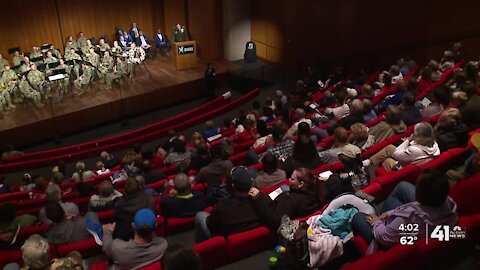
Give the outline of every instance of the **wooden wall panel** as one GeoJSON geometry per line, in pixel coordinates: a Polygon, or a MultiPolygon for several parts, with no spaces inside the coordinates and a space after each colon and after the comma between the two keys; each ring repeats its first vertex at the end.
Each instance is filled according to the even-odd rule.
{"type": "Polygon", "coordinates": [[[120,26],[125,30],[129,30],[132,22],[136,22],[139,28],[141,29],[151,38],[154,30],[153,19],[152,0],[135,1],[135,6],[132,5],[132,1],[126,0],[84,0],[80,1],[62,0],[57,0],[59,9],[64,37],[65,38],[69,35],[76,37],[79,32],[83,31],[87,37],[94,37],[98,38],[102,35],[108,35],[112,40],[114,37],[115,27],[120,26]]]}
{"type": "Polygon", "coordinates": [[[27,0],[8,1],[8,6],[3,5],[0,20],[0,51],[10,62],[12,57],[7,55],[9,48],[20,46],[22,51],[31,51],[32,47],[41,45],[45,43],[52,43],[58,47],[62,44],[60,37],[60,32],[54,2],[54,0],[45,0],[40,4],[32,4],[32,2],[27,0]]]}
{"type": "Polygon", "coordinates": [[[222,58],[223,54],[222,22],[221,9],[222,8],[220,0],[188,0],[188,17],[190,34],[191,38],[197,41],[197,55],[201,58],[208,61],[222,58]]]}
{"type": "Polygon", "coordinates": [[[164,13],[165,31],[171,41],[173,38],[173,29],[178,22],[182,25],[187,25],[186,4],[186,0],[164,0],[164,13]]]}

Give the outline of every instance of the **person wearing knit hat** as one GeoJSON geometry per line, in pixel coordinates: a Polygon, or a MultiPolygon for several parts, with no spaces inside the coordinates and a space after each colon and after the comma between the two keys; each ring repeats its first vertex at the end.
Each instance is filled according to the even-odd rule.
{"type": "Polygon", "coordinates": [[[465,161],[463,165],[456,169],[448,170],[446,174],[451,185],[455,184],[460,180],[465,178],[479,171],[480,171],[480,133],[476,133],[469,139],[473,147],[473,152],[465,161]]]}
{"type": "Polygon", "coordinates": [[[168,245],[165,239],[156,236],[155,231],[157,224],[157,216],[150,208],[142,208],[137,211],[134,216],[132,226],[135,232],[134,238],[129,241],[118,239],[113,239],[112,234],[116,223],[103,225],[103,243],[102,248],[108,257],[112,259],[113,263],[113,269],[139,269],[161,260],[168,245]]]}
{"type": "Polygon", "coordinates": [[[197,213],[195,220],[196,241],[197,243],[218,235],[227,236],[231,234],[248,230],[255,228],[261,225],[260,218],[252,204],[252,200],[249,196],[249,192],[253,184],[253,178],[248,169],[242,166],[238,166],[233,168],[230,173],[231,181],[233,188],[233,195],[227,199],[219,200],[210,214],[204,211],[197,213]]]}

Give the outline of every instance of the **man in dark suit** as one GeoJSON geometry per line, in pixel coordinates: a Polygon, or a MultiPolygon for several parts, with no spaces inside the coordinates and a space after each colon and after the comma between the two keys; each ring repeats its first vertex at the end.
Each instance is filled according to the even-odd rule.
{"type": "Polygon", "coordinates": [[[168,42],[167,37],[166,35],[161,32],[161,29],[158,29],[156,34],[155,35],[154,39],[155,39],[156,48],[160,49],[160,53],[162,54],[166,53],[168,55],[170,54],[170,50],[171,48],[168,42]]]}
{"type": "Polygon", "coordinates": [[[135,22],[133,22],[132,25],[131,32],[130,30],[130,35],[132,39],[132,41],[136,43],[137,46],[141,46],[140,35],[140,31],[135,22]]]}

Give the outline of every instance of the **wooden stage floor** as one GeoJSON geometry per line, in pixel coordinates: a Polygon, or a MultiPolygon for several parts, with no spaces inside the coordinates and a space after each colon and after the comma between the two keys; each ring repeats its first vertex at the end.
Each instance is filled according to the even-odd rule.
{"type": "MultiPolygon", "coordinates": [[[[42,108],[35,107],[31,101],[22,104],[18,104],[16,108],[8,111],[0,121],[0,145],[13,144],[17,146],[29,144],[52,138],[56,135],[60,135],[73,132],[109,121],[113,121],[123,117],[147,111],[202,96],[204,87],[204,71],[207,64],[199,60],[197,69],[178,71],[175,67],[172,56],[164,57],[158,55],[154,58],[145,60],[145,67],[142,63],[136,67],[136,74],[132,80],[128,79],[123,80],[122,87],[115,83],[112,90],[105,90],[105,85],[96,82],[93,88],[87,88],[87,92],[81,96],[73,96],[73,85],[69,93],[60,101],[55,91],[54,98],[42,108]],[[151,78],[146,69],[150,72],[151,78]]],[[[227,71],[237,69],[238,65],[226,60],[219,60],[214,62],[218,79],[222,83],[227,71]]]]}

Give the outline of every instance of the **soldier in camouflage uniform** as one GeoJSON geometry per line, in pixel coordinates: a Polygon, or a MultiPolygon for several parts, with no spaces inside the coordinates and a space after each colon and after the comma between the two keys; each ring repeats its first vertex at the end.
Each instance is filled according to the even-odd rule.
{"type": "Polygon", "coordinates": [[[37,65],[43,63],[43,55],[39,47],[33,47],[30,55],[30,59],[40,59],[33,62],[37,65]]]}
{"type": "Polygon", "coordinates": [[[112,56],[119,57],[117,56],[121,56],[124,52],[121,46],[119,46],[118,41],[114,41],[113,46],[111,49],[112,56]]]}
{"type": "Polygon", "coordinates": [[[101,54],[103,55],[106,51],[110,51],[111,48],[109,44],[105,43],[105,40],[103,38],[99,40],[99,45],[96,46],[99,48],[101,54]]]}
{"type": "Polygon", "coordinates": [[[60,59],[59,62],[59,66],[54,70],[58,70],[65,69],[66,73],[66,77],[58,81],[59,85],[59,91],[61,96],[65,95],[67,92],[69,87],[70,81],[70,76],[72,68],[69,66],[65,64],[63,59],[60,59]]]}
{"type": "Polygon", "coordinates": [[[30,68],[32,70],[28,73],[27,78],[30,83],[34,89],[40,92],[44,97],[45,98],[50,98],[51,96],[51,91],[50,93],[51,88],[47,81],[46,83],[45,76],[45,74],[37,69],[35,64],[32,64],[30,68]]]}
{"type": "Polygon", "coordinates": [[[113,72],[110,72],[106,74],[106,81],[107,89],[111,89],[112,87],[112,82],[115,80],[120,79],[125,75],[127,74],[127,63],[121,60],[121,58],[117,58],[117,63],[115,67],[113,68],[113,72]]]}
{"type": "MultiPolygon", "coordinates": [[[[66,61],[75,60],[82,60],[82,59],[79,54],[78,55],[72,47],[69,52],[68,50],[65,55],[65,59],[66,61]]],[[[73,68],[74,71],[77,79],[79,76],[80,66],[78,63],[75,63],[73,67],[73,68]]]]}
{"type": "Polygon", "coordinates": [[[86,58],[84,60],[91,63],[93,66],[98,67],[98,66],[100,62],[100,56],[95,52],[93,46],[86,55],[86,58]]]}
{"type": "Polygon", "coordinates": [[[37,91],[32,88],[26,79],[26,78],[27,77],[22,75],[18,86],[21,93],[22,93],[25,98],[29,98],[33,100],[35,105],[38,107],[43,107],[44,105],[41,101],[41,96],[40,92],[37,91]]]}
{"type": "Polygon", "coordinates": [[[76,42],[73,38],[73,36],[69,36],[67,39],[66,45],[65,48],[65,52],[67,52],[71,50],[73,47],[74,51],[77,51],[78,50],[78,46],[77,41],[76,42]]]}
{"type": "Polygon", "coordinates": [[[11,94],[8,90],[8,86],[7,85],[3,79],[0,79],[0,114],[4,115],[3,114],[3,112],[10,109],[15,108],[11,100],[11,94]]]}
{"type": "Polygon", "coordinates": [[[87,44],[87,39],[82,31],[81,33],[80,31],[79,36],[77,39],[77,43],[78,49],[80,49],[86,46],[87,44]]]}
{"type": "Polygon", "coordinates": [[[100,65],[99,63],[97,74],[100,79],[100,81],[104,82],[105,78],[106,75],[112,71],[114,64],[114,59],[111,57],[109,52],[105,50],[103,58],[100,61],[100,65]]]}
{"type": "MultiPolygon", "coordinates": [[[[12,92],[15,96],[16,90],[15,92],[16,88],[17,76],[15,72],[13,71],[9,65],[7,65],[2,75],[1,79],[3,83],[6,87],[6,90],[11,96],[12,92]]],[[[11,106],[8,107],[15,107],[10,101],[11,106]]]]}
{"type": "Polygon", "coordinates": [[[57,58],[53,56],[51,51],[48,51],[47,53],[47,57],[45,58],[44,63],[47,64],[58,62],[58,58],[57,58]]]}
{"type": "Polygon", "coordinates": [[[18,74],[19,73],[21,74],[26,72],[30,70],[30,67],[32,63],[30,61],[29,57],[25,56],[24,58],[23,56],[23,62],[18,70],[18,74]]]}
{"type": "Polygon", "coordinates": [[[60,51],[57,49],[52,45],[51,46],[49,50],[49,52],[51,52],[54,57],[58,59],[62,58],[60,51]]]}
{"type": "Polygon", "coordinates": [[[8,61],[5,59],[4,59],[2,54],[0,54],[0,74],[4,71],[4,67],[7,65],[9,65],[8,61]]]}
{"type": "Polygon", "coordinates": [[[79,95],[83,94],[83,87],[86,85],[90,84],[90,83],[92,79],[93,72],[93,68],[88,65],[86,62],[82,63],[82,71],[83,71],[82,75],[75,80],[74,83],[76,90],[74,93],[75,95],[79,95]]]}
{"type": "Polygon", "coordinates": [[[90,40],[88,39],[87,38],[86,45],[82,47],[81,46],[81,50],[84,56],[84,60],[85,60],[85,56],[90,52],[90,50],[94,48],[90,40]]]}
{"type": "Polygon", "coordinates": [[[19,52],[20,51],[15,51],[14,54],[14,56],[12,61],[13,67],[20,66],[21,62],[23,59],[24,55],[19,52]]]}

